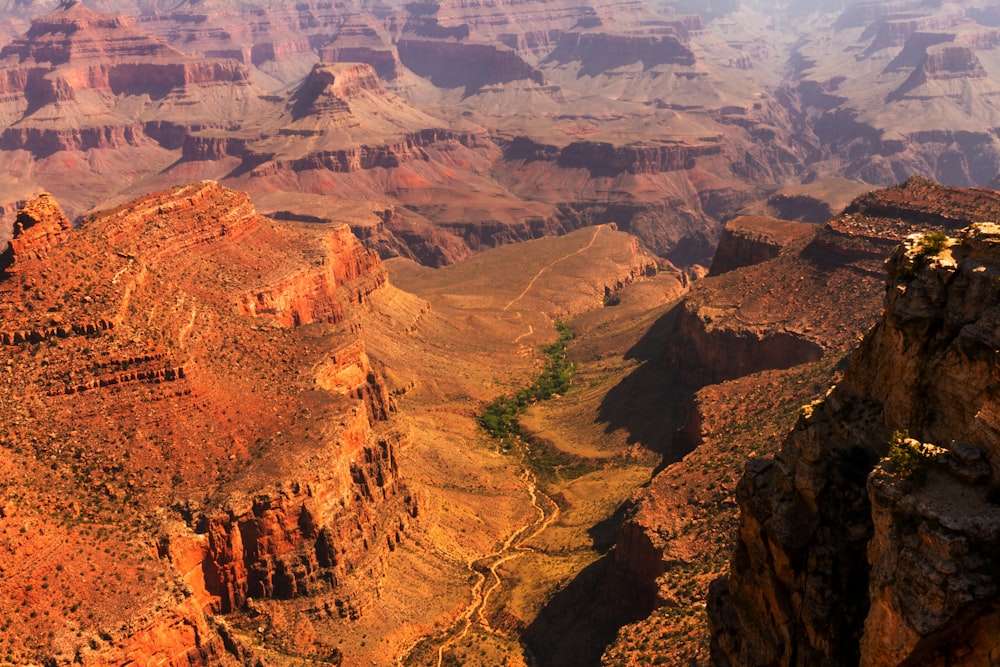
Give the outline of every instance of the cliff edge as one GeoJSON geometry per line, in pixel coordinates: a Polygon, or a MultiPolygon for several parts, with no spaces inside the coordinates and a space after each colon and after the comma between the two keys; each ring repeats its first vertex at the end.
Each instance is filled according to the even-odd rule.
{"type": "Polygon", "coordinates": [[[742,515],[729,578],[714,583],[709,606],[713,634],[713,659],[720,665],[889,665],[995,665],[998,622],[998,573],[993,555],[1000,544],[1000,395],[997,388],[1000,309],[1000,224],[982,222],[957,232],[910,235],[886,263],[888,275],[884,317],[863,339],[841,381],[827,396],[802,409],[798,422],[775,458],[751,460],[736,491],[742,515]]]}

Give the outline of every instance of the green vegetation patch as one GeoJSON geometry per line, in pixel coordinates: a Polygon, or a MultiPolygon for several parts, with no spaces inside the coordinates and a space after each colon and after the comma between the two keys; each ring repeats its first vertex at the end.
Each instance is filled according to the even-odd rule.
{"type": "Polygon", "coordinates": [[[569,480],[576,479],[599,469],[600,465],[592,459],[581,457],[562,451],[547,441],[535,438],[526,444],[524,462],[535,474],[540,481],[551,482],[558,478],[569,480]]]}
{"type": "Polygon", "coordinates": [[[923,235],[919,242],[922,254],[937,254],[947,246],[949,239],[948,235],[942,232],[934,232],[923,235]]]}
{"type": "Polygon", "coordinates": [[[907,430],[894,432],[889,442],[888,458],[893,468],[893,472],[903,480],[918,477],[922,471],[925,459],[920,447],[920,443],[910,437],[907,430]]]}
{"type": "Polygon", "coordinates": [[[558,336],[556,341],[543,347],[542,351],[547,359],[545,367],[540,375],[530,387],[520,390],[511,396],[501,396],[489,403],[479,417],[477,422],[490,436],[503,441],[522,436],[521,429],[516,417],[532,404],[566,392],[571,386],[571,377],[574,369],[573,364],[567,359],[566,350],[574,335],[563,322],[556,322],[555,326],[558,336]]]}
{"type": "Polygon", "coordinates": [[[558,479],[575,479],[600,468],[599,462],[565,452],[545,439],[532,437],[522,429],[517,417],[532,405],[565,393],[571,388],[574,366],[567,358],[567,348],[574,335],[562,322],[556,322],[555,327],[558,334],[556,341],[541,348],[547,360],[544,369],[530,387],[524,388],[511,395],[498,397],[488,404],[478,418],[479,425],[493,438],[499,442],[499,448],[504,452],[516,451],[521,455],[523,464],[533,472],[540,482],[552,482],[558,479]]]}

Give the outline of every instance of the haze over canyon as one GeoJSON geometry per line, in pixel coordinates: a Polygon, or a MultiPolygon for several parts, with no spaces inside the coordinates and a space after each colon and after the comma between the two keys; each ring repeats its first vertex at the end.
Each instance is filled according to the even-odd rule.
{"type": "Polygon", "coordinates": [[[174,0],[0,1],[0,592],[0,665],[542,665],[990,665],[999,663],[1000,427],[997,423],[1000,278],[1000,10],[995,1],[619,0],[476,2],[174,0]]]}

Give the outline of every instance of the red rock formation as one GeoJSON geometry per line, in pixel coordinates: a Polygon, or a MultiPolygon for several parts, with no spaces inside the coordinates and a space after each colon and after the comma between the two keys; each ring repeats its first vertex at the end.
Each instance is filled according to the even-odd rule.
{"type": "Polygon", "coordinates": [[[740,216],[726,223],[722,236],[711,266],[709,275],[718,275],[737,268],[754,265],[776,257],[781,250],[791,242],[816,232],[813,225],[757,216],[740,216]]]}
{"type": "Polygon", "coordinates": [[[124,664],[157,664],[169,667],[198,667],[212,665],[225,665],[230,663],[223,640],[209,624],[193,597],[180,603],[175,608],[164,613],[137,623],[120,637],[114,638],[115,645],[96,649],[87,646],[65,660],[53,664],[81,663],[97,667],[113,667],[124,664]]]}
{"type": "Polygon", "coordinates": [[[360,305],[365,302],[369,293],[385,283],[385,272],[381,269],[375,256],[361,247],[347,225],[340,225],[328,241],[329,256],[338,257],[338,262],[322,262],[319,267],[313,266],[295,270],[281,280],[246,294],[241,304],[243,311],[252,316],[267,315],[288,327],[317,322],[338,323],[344,319],[344,306],[341,301],[351,305],[360,305]],[[373,277],[362,288],[344,294],[343,285],[369,276],[373,277]]]}
{"type": "Polygon", "coordinates": [[[155,32],[164,36],[168,42],[185,51],[200,53],[209,58],[237,59],[245,65],[255,65],[289,86],[305,76],[316,61],[316,49],[327,43],[349,19],[350,9],[327,2],[262,3],[238,7],[219,2],[211,6],[186,3],[166,8],[146,23],[155,32]]]}
{"type": "Polygon", "coordinates": [[[274,489],[260,489],[253,498],[235,498],[228,500],[223,512],[208,514],[202,521],[208,536],[208,554],[203,564],[205,589],[213,597],[212,607],[225,613],[241,607],[248,598],[287,598],[335,589],[341,580],[371,555],[395,549],[403,537],[411,519],[417,515],[417,507],[412,497],[400,494],[394,443],[384,440],[371,447],[350,442],[353,437],[364,441],[369,422],[362,411],[359,423],[345,426],[342,455],[335,468],[305,482],[292,481],[274,489]]]}
{"type": "Polygon", "coordinates": [[[598,33],[575,33],[569,32],[562,34],[556,47],[548,57],[548,61],[561,64],[579,62],[582,75],[594,76],[605,71],[639,62],[647,69],[660,65],[671,64],[690,66],[695,62],[694,54],[685,44],[686,31],[682,30],[677,34],[669,34],[661,36],[639,36],[598,33]]]}
{"type": "Polygon", "coordinates": [[[322,169],[337,173],[344,173],[379,168],[394,168],[409,160],[428,160],[424,148],[439,142],[453,142],[464,145],[474,145],[481,140],[477,135],[470,133],[459,133],[443,129],[427,129],[414,133],[388,145],[362,146],[331,151],[320,151],[301,158],[283,159],[272,154],[260,153],[253,148],[247,148],[242,157],[244,167],[251,168],[254,176],[261,177],[274,175],[282,171],[298,172],[314,169],[322,169]]]}
{"type": "Polygon", "coordinates": [[[676,341],[667,351],[667,363],[682,369],[682,379],[693,386],[714,384],[767,369],[784,369],[820,359],[824,353],[821,346],[794,333],[767,330],[755,331],[751,328],[714,326],[711,312],[697,312],[695,302],[689,301],[678,311],[676,341]]]}
{"type": "Polygon", "coordinates": [[[878,21],[876,34],[869,48],[872,51],[893,47],[902,47],[916,32],[929,32],[946,30],[952,28],[964,18],[964,13],[957,12],[919,17],[905,17],[899,18],[891,15],[885,19],[878,21]]]}
{"type": "Polygon", "coordinates": [[[529,80],[539,84],[543,82],[543,75],[519,57],[516,52],[488,44],[477,44],[438,40],[404,39],[396,43],[400,60],[407,68],[419,75],[428,78],[438,87],[447,88],[463,87],[469,92],[488,85],[519,80],[529,80]],[[463,62],[463,67],[455,69],[454,62],[463,62]]]}
{"type": "MultiPolygon", "coordinates": [[[[34,21],[29,32],[0,49],[0,59],[17,63],[22,67],[47,65],[46,71],[58,71],[58,78],[45,77],[53,86],[65,86],[66,93],[79,88],[106,88],[118,93],[138,87],[145,89],[161,90],[188,84],[246,81],[249,74],[247,68],[234,61],[200,61],[185,55],[137,27],[135,20],[127,16],[98,13],[77,2],[65,6],[46,16],[34,21]]],[[[9,85],[16,81],[24,85],[28,83],[20,69],[7,72],[8,88],[3,92],[16,92],[9,85]]]]}
{"type": "Polygon", "coordinates": [[[99,148],[117,149],[128,146],[138,146],[143,143],[144,135],[141,125],[135,125],[95,127],[76,129],[69,129],[30,127],[17,127],[5,129],[0,137],[0,150],[27,150],[40,157],[46,156],[59,151],[86,151],[99,148]]]}
{"type": "Polygon", "coordinates": [[[385,43],[378,30],[358,17],[348,17],[339,29],[335,38],[330,42],[316,51],[323,62],[357,62],[369,64],[381,79],[388,81],[396,79],[400,72],[401,63],[395,50],[385,43]]]}
{"type": "Polygon", "coordinates": [[[99,148],[113,149],[150,143],[144,132],[144,124],[134,117],[120,116],[115,111],[114,97],[147,95],[153,105],[170,94],[218,86],[231,89],[250,89],[249,68],[234,60],[206,60],[183,54],[138,27],[134,19],[95,12],[78,3],[71,3],[36,21],[28,32],[0,50],[0,90],[13,122],[3,130],[0,145],[5,150],[27,150],[40,157],[59,151],[86,151],[99,148]],[[56,102],[63,105],[56,121],[33,112],[56,102]],[[98,97],[83,91],[99,91],[98,97]]]}
{"type": "Polygon", "coordinates": [[[612,175],[624,172],[635,174],[646,174],[685,170],[693,168],[697,157],[722,154],[722,146],[717,144],[690,145],[682,143],[659,145],[630,144],[625,146],[617,147],[609,143],[583,141],[572,143],[562,149],[557,160],[560,166],[568,168],[585,168],[597,175],[612,175]]]}
{"type": "Polygon", "coordinates": [[[931,80],[964,79],[984,79],[988,77],[972,46],[949,44],[941,44],[928,48],[918,64],[910,75],[897,90],[892,93],[891,99],[901,99],[908,94],[919,95],[911,92],[931,80]]]}
{"type": "MultiPolygon", "coordinates": [[[[52,499],[42,501],[60,521],[135,526],[133,540],[159,555],[156,567],[173,568],[194,596],[185,601],[164,577],[125,590],[127,612],[109,608],[80,619],[81,637],[108,636],[84,649],[68,638],[50,646],[44,639],[31,655],[56,656],[68,664],[76,651],[90,664],[157,663],[175,665],[232,664],[240,642],[208,622],[204,613],[240,608],[249,596],[283,598],[320,592],[331,595],[357,568],[377,578],[386,553],[397,548],[418,507],[401,481],[395,454],[399,438],[386,427],[395,406],[360,342],[341,320],[385,283],[385,273],[376,256],[362,247],[345,226],[280,224],[256,215],[248,196],[205,182],[145,197],[110,211],[88,216],[75,231],[47,195],[26,206],[0,280],[0,376],[0,399],[6,416],[0,447],[20,452],[2,469],[4,484],[52,499]],[[170,506],[180,510],[167,532],[158,518],[170,506]],[[28,462],[45,459],[44,468],[28,462]]],[[[4,567],[22,568],[33,552],[2,545],[4,567]]],[[[8,643],[16,656],[32,642],[18,625],[8,643]]]]}
{"type": "Polygon", "coordinates": [[[578,168],[588,169],[594,176],[614,176],[622,173],[637,174],[652,174],[691,169],[695,166],[698,157],[722,154],[723,146],[715,143],[705,143],[694,145],[679,142],[649,143],[634,143],[618,146],[605,142],[581,141],[571,143],[561,148],[547,144],[541,144],[528,137],[518,136],[504,144],[504,159],[511,161],[555,161],[560,167],[569,169],[578,168]]]}
{"type": "Polygon", "coordinates": [[[5,250],[0,256],[0,270],[8,275],[18,272],[20,262],[44,259],[50,248],[65,239],[71,227],[68,220],[49,194],[42,194],[36,199],[28,203],[19,211],[14,226],[13,237],[5,250]]]}

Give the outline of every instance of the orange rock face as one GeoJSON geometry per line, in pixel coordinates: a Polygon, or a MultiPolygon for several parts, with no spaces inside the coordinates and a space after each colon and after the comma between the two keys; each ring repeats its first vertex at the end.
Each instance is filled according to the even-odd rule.
{"type": "Polygon", "coordinates": [[[106,100],[117,96],[146,95],[155,103],[172,92],[216,85],[249,88],[249,68],[235,60],[212,60],[186,55],[136,25],[136,20],[128,16],[98,13],[79,3],[70,3],[33,22],[29,32],[0,49],[0,105],[9,120],[0,138],[0,146],[5,150],[27,150],[38,158],[60,152],[135,147],[153,143],[145,134],[142,113],[120,114],[106,100]],[[51,104],[61,105],[56,119],[38,117],[34,111],[51,104]]]}
{"type": "MultiPolygon", "coordinates": [[[[0,443],[8,458],[0,477],[8,498],[20,499],[0,516],[0,535],[18,523],[68,531],[68,544],[100,526],[100,544],[114,546],[126,524],[135,526],[127,541],[138,546],[134,561],[157,577],[123,591],[130,613],[86,607],[86,600],[61,612],[80,626],[79,634],[46,640],[27,625],[8,628],[15,654],[32,661],[80,653],[90,663],[226,664],[228,645],[206,621],[205,612],[234,610],[251,598],[287,598],[320,590],[334,591],[342,578],[361,565],[377,577],[381,555],[396,548],[417,514],[417,504],[400,479],[395,450],[401,439],[386,427],[395,406],[356,335],[343,327],[344,317],[385,283],[385,272],[376,256],[363,248],[344,225],[283,224],[258,216],[246,195],[206,182],[148,196],[122,207],[89,217],[73,230],[50,196],[41,196],[23,209],[0,276],[0,400],[5,416],[0,443]]],[[[86,567],[85,556],[97,572],[101,551],[50,555],[60,572],[86,567]]],[[[0,539],[5,567],[25,566],[33,556],[15,541],[0,539]]],[[[47,598],[27,596],[28,611],[40,614],[47,598]]],[[[125,554],[120,565],[100,565],[114,572],[132,566],[125,554]]]]}

